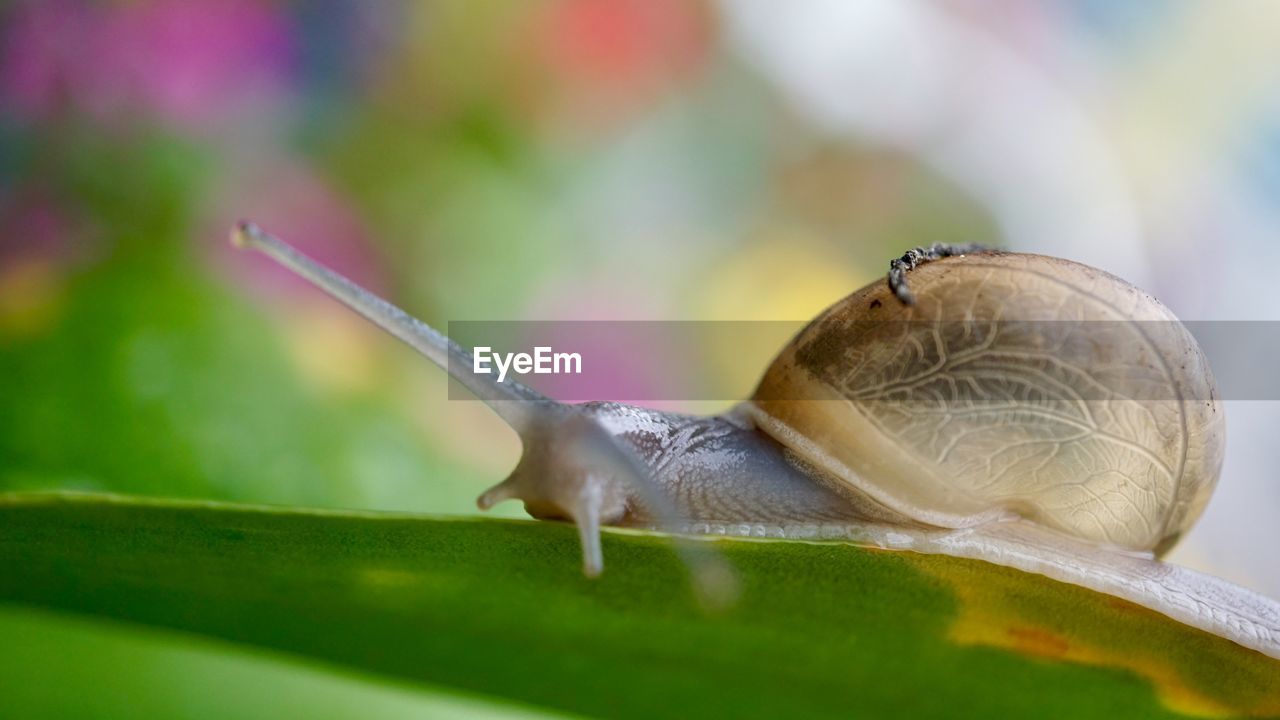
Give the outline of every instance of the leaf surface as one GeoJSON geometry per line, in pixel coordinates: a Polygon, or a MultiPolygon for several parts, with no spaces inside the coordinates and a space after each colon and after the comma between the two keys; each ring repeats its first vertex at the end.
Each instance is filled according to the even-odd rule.
{"type": "Polygon", "coordinates": [[[1280,663],[1126,602],[1026,573],[975,561],[868,549],[845,544],[717,539],[713,541],[737,569],[743,588],[741,600],[726,612],[700,610],[665,537],[622,530],[605,534],[606,573],[595,582],[581,577],[576,533],[559,524],[306,511],[78,494],[0,494],[0,601],[69,611],[200,634],[317,659],[367,674],[574,713],[620,717],[684,716],[911,716],[1164,717],[1280,714],[1280,663]]]}

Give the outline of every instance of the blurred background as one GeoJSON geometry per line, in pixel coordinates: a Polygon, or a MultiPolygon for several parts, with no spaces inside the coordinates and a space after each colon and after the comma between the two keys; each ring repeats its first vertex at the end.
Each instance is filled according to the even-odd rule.
{"type": "MultiPolygon", "coordinates": [[[[516,439],[479,403],[449,401],[444,374],[317,292],[225,242],[232,222],[247,216],[434,324],[457,320],[803,320],[884,272],[889,258],[916,244],[977,241],[1086,261],[1147,288],[1186,320],[1280,320],[1280,287],[1268,272],[1280,259],[1280,6],[1270,2],[1000,1],[541,0],[517,3],[209,0],[104,2],[6,2],[0,10],[0,490],[63,488],[262,503],[472,514],[476,495],[515,465],[516,439]]],[[[0,610],[0,716],[322,716],[520,714],[525,710],[387,686],[213,643],[9,609],[0,610]]],[[[1278,403],[1230,401],[1227,467],[1208,512],[1171,558],[1280,597],[1278,403]]],[[[685,372],[719,383],[724,397],[745,397],[778,347],[707,348],[705,368],[664,352],[615,358],[620,377],[640,388],[685,372]]]]}

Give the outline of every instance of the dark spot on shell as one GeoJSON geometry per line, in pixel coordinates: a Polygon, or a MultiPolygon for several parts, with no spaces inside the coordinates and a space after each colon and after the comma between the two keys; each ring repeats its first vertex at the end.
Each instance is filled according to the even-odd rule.
{"type": "Polygon", "coordinates": [[[869,309],[877,309],[882,306],[882,302],[878,299],[873,299],[869,306],[869,309]]]}

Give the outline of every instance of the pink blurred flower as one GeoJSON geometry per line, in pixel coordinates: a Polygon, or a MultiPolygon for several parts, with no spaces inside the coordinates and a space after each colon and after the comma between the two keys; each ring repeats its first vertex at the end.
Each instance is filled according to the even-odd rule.
{"type": "Polygon", "coordinates": [[[87,24],[87,13],[78,5],[60,0],[50,0],[44,3],[30,2],[10,11],[9,23],[0,42],[0,95],[6,112],[33,119],[51,114],[56,108],[60,97],[65,91],[65,74],[77,47],[83,40],[87,24]]]}
{"type": "MultiPolygon", "coordinates": [[[[547,326],[538,324],[537,342],[563,352],[576,352],[582,357],[580,374],[555,374],[520,377],[551,397],[567,402],[614,401],[650,406],[663,401],[684,399],[681,392],[685,384],[684,367],[672,357],[684,349],[670,346],[671,334],[662,323],[588,322],[562,322],[547,326]]],[[[532,342],[524,347],[535,347],[532,342]]]]}
{"type": "Polygon", "coordinates": [[[549,287],[531,300],[526,313],[527,318],[555,318],[551,320],[534,320],[525,326],[525,337],[520,338],[519,352],[542,344],[560,351],[580,353],[583,359],[580,374],[529,375],[520,379],[550,396],[565,402],[604,400],[628,402],[646,407],[663,407],[666,401],[683,399],[688,380],[687,348],[679,340],[677,326],[661,322],[634,319],[657,317],[663,313],[650,294],[611,284],[593,283],[586,279],[570,288],[559,286],[549,287]]]}
{"type": "Polygon", "coordinates": [[[12,12],[0,56],[0,95],[11,111],[29,120],[42,119],[69,106],[104,121],[144,113],[181,127],[198,128],[251,100],[277,93],[283,88],[294,52],[287,19],[271,4],[249,0],[184,0],[98,4],[48,0],[24,3],[12,12]]]}

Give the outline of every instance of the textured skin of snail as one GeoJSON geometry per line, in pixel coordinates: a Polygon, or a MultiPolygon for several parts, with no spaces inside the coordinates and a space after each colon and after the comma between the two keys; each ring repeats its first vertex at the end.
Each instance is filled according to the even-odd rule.
{"type": "Polygon", "coordinates": [[[845,540],[876,546],[982,560],[1044,575],[1125,599],[1280,659],[1280,603],[1229,583],[1154,559],[1191,526],[1209,499],[1223,459],[1224,424],[1209,367],[1198,346],[1173,315],[1149,295],[1106,273],[1071,262],[1042,256],[932,248],[935,262],[909,267],[912,293],[879,281],[856,292],[812,321],[767,369],[754,397],[723,416],[689,416],[605,402],[566,405],[517,383],[469,373],[472,355],[437,331],[246,222],[233,231],[233,243],[263,252],[427,356],[488,404],[521,438],[524,453],[510,476],[480,496],[479,507],[518,498],[535,518],[572,520],[580,530],[584,572],[593,576],[602,570],[600,525],[658,528],[690,534],[845,540]]]}

